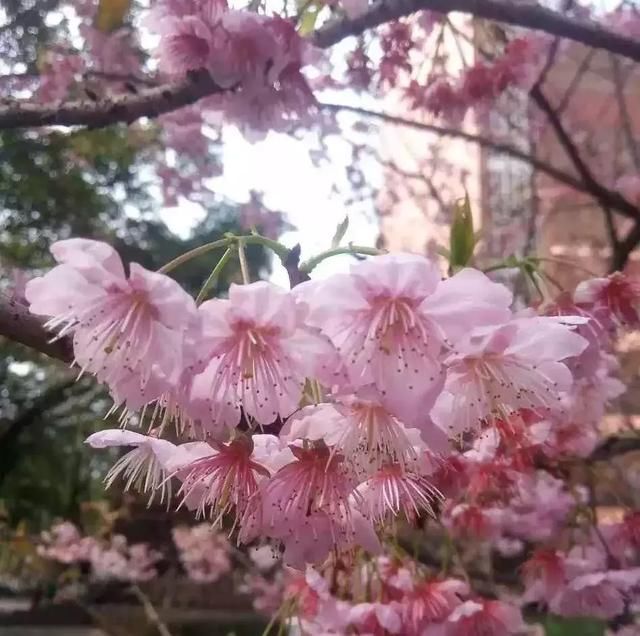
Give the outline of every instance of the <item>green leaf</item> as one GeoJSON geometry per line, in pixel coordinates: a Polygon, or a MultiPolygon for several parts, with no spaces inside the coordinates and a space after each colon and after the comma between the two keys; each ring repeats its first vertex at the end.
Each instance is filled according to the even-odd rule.
{"type": "Polygon", "coordinates": [[[331,243],[331,247],[338,247],[344,237],[347,230],[349,226],[349,217],[345,216],[344,220],[340,223],[339,223],[337,227],[331,243]]]}
{"type": "Polygon", "coordinates": [[[553,616],[549,616],[544,620],[545,636],[604,636],[605,632],[605,624],[598,620],[586,618],[564,618],[553,616]]]}
{"type": "Polygon", "coordinates": [[[111,32],[122,26],[125,16],[130,8],[131,0],[100,0],[96,17],[95,25],[97,29],[103,32],[111,32]]]}
{"type": "Polygon", "coordinates": [[[454,207],[452,224],[450,234],[449,260],[450,266],[453,271],[464,267],[468,265],[472,259],[475,247],[477,241],[474,233],[472,212],[468,195],[465,195],[465,198],[457,201],[454,207]]]}
{"type": "Polygon", "coordinates": [[[314,31],[321,7],[314,1],[307,4],[301,13],[299,20],[299,33],[302,37],[308,35],[314,31]]]}

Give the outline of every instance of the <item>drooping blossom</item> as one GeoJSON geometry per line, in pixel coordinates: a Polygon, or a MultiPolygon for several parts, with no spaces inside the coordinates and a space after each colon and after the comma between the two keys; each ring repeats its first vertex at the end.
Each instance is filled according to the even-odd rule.
{"type": "Polygon", "coordinates": [[[407,470],[400,464],[389,464],[383,466],[375,473],[357,487],[357,492],[361,501],[359,505],[363,513],[375,522],[381,522],[390,517],[402,514],[408,521],[413,521],[423,513],[434,517],[436,505],[444,499],[440,492],[433,486],[428,477],[416,471],[407,470]]]}
{"type": "Polygon", "coordinates": [[[597,373],[602,361],[602,357],[610,347],[610,319],[606,308],[590,304],[581,306],[575,302],[569,293],[562,293],[545,308],[545,315],[566,316],[580,316],[587,319],[584,323],[576,325],[574,331],[587,340],[587,345],[581,354],[567,361],[567,365],[576,379],[592,377],[597,373]]]}
{"type": "Polygon", "coordinates": [[[606,572],[597,572],[578,576],[572,579],[555,595],[551,598],[549,606],[552,612],[562,616],[590,616],[606,620],[622,614],[625,607],[625,597],[623,593],[610,579],[606,572]]]}
{"type": "Polygon", "coordinates": [[[453,610],[469,593],[468,585],[462,581],[454,579],[429,579],[416,583],[403,600],[402,604],[403,612],[403,620],[408,633],[412,635],[420,635],[428,625],[444,623],[453,610]]]}
{"type": "Polygon", "coordinates": [[[130,446],[134,448],[122,456],[112,467],[105,478],[106,488],[110,487],[120,476],[125,480],[124,492],[132,488],[139,492],[149,494],[150,502],[160,493],[160,502],[169,504],[171,496],[171,482],[167,479],[168,473],[165,466],[175,452],[175,446],[166,440],[122,429],[108,429],[91,434],[84,442],[95,448],[124,447],[130,446]]]}
{"type": "Polygon", "coordinates": [[[400,615],[400,608],[394,604],[364,602],[352,606],[349,611],[349,622],[362,632],[375,634],[380,633],[398,634],[402,633],[402,623],[400,615]]]}
{"type": "Polygon", "coordinates": [[[446,339],[460,337],[471,324],[491,324],[508,318],[511,295],[506,288],[492,282],[478,271],[465,270],[442,283],[435,263],[418,256],[399,254],[379,256],[353,266],[349,275],[337,275],[319,284],[310,285],[298,292],[311,307],[310,320],[330,338],[344,361],[350,381],[355,388],[373,385],[380,394],[383,405],[408,426],[420,426],[441,389],[444,379],[440,355],[446,339]],[[323,302],[329,296],[334,302],[323,302]]]}
{"type": "Polygon", "coordinates": [[[527,588],[525,599],[553,598],[564,585],[566,578],[564,559],[557,551],[549,549],[539,549],[522,565],[522,576],[527,588]]]}
{"type": "Polygon", "coordinates": [[[378,541],[370,525],[353,506],[349,498],[353,488],[343,457],[337,454],[332,454],[326,446],[318,445],[314,448],[304,449],[293,445],[289,448],[295,457],[294,461],[286,464],[261,484],[242,521],[240,539],[245,542],[259,535],[282,541],[285,547],[284,559],[286,563],[297,567],[306,562],[320,562],[334,547],[347,550],[358,544],[373,552],[379,549],[378,541]]]}
{"type": "Polygon", "coordinates": [[[289,418],[280,435],[291,441],[298,439],[321,440],[350,459],[352,469],[355,475],[361,478],[371,475],[387,463],[398,463],[402,468],[414,465],[418,462],[420,448],[422,444],[419,431],[407,428],[381,405],[375,391],[360,390],[358,395],[338,396],[336,403],[305,407],[289,418]]]}
{"type": "Polygon", "coordinates": [[[472,634],[485,634],[493,636],[513,636],[521,632],[525,626],[520,610],[516,607],[498,600],[483,600],[468,600],[456,607],[447,620],[447,634],[451,636],[468,636],[472,634]]]}
{"type": "Polygon", "coordinates": [[[620,272],[616,272],[605,278],[596,278],[581,282],[577,287],[574,293],[574,302],[584,304],[593,305],[597,308],[602,308],[608,311],[610,318],[617,324],[631,328],[640,327],[640,282],[633,276],[620,272]]]}
{"type": "Polygon", "coordinates": [[[278,416],[287,417],[299,406],[306,378],[317,375],[319,361],[331,347],[325,338],[305,326],[305,310],[290,293],[270,283],[259,282],[248,285],[231,285],[229,299],[208,301],[202,304],[204,337],[202,346],[208,349],[209,362],[205,370],[194,379],[192,397],[199,404],[198,415],[212,433],[223,433],[225,429],[236,426],[240,420],[241,410],[262,426],[272,423],[278,416]]]}
{"type": "Polygon", "coordinates": [[[196,326],[199,319],[193,299],[171,278],[148,270],[132,262],[128,278],[117,252],[104,243],[85,239],[69,239],[54,243],[51,247],[52,254],[59,264],[43,276],[30,280],[25,289],[32,313],[50,317],[46,326],[62,335],[72,332],[75,360],[84,372],[92,373],[101,381],[111,385],[127,386],[126,396],[131,399],[144,394],[146,399],[158,396],[176,380],[182,370],[187,332],[196,326]],[[148,395],[152,385],[157,395],[148,395]]]}
{"type": "Polygon", "coordinates": [[[309,60],[309,44],[300,37],[291,21],[276,16],[270,17],[253,12],[229,9],[224,0],[208,0],[195,4],[178,4],[171,2],[160,2],[152,10],[146,24],[161,36],[157,52],[162,70],[173,76],[183,76],[190,71],[207,70],[218,85],[225,88],[241,86],[241,90],[230,91],[202,100],[200,105],[205,118],[227,120],[257,131],[281,126],[280,120],[294,118],[305,113],[314,102],[310,89],[299,69],[309,60]]]}
{"type": "Polygon", "coordinates": [[[445,389],[431,414],[435,422],[453,435],[478,429],[486,419],[507,418],[521,409],[527,409],[541,415],[546,415],[562,409],[561,393],[569,389],[572,382],[571,373],[563,362],[567,358],[579,355],[587,345],[586,340],[552,318],[535,317],[515,320],[504,325],[475,330],[467,339],[456,344],[456,351],[449,356],[445,389]]]}
{"type": "Polygon", "coordinates": [[[259,476],[270,477],[270,471],[258,462],[254,454],[254,439],[246,436],[240,436],[226,444],[213,441],[207,450],[205,443],[199,444],[194,455],[193,450],[185,456],[185,460],[178,462],[174,460],[174,474],[183,482],[177,494],[190,508],[195,509],[198,516],[211,518],[213,527],[220,524],[225,516],[232,514],[237,522],[242,516],[250,499],[257,492],[259,476]]]}

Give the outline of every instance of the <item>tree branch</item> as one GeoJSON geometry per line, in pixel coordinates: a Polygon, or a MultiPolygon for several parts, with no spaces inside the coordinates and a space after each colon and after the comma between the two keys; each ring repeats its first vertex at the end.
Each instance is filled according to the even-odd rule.
{"type": "Polygon", "coordinates": [[[30,348],[67,363],[73,361],[73,346],[71,337],[65,337],[51,342],[52,334],[45,329],[41,321],[30,313],[27,307],[18,301],[0,293],[0,335],[30,348]]]}
{"type": "Polygon", "coordinates": [[[634,248],[640,243],[640,221],[637,221],[624,239],[618,242],[617,248],[613,255],[611,265],[611,272],[620,271],[624,268],[629,257],[634,248]]]}
{"type": "Polygon", "coordinates": [[[628,453],[640,451],[640,437],[636,436],[623,437],[613,436],[605,439],[599,444],[589,457],[590,461],[605,461],[617,456],[623,455],[628,453]]]}
{"type": "Polygon", "coordinates": [[[64,103],[60,105],[40,104],[31,102],[15,103],[0,108],[0,129],[30,128],[53,125],[64,125],[68,126],[81,125],[91,128],[100,128],[119,122],[130,123],[142,117],[155,117],[191,104],[204,97],[236,88],[224,89],[216,84],[206,70],[200,70],[189,73],[186,79],[178,83],[166,84],[142,90],[134,94],[128,94],[95,101],[85,100],[64,103]]]}
{"type": "Polygon", "coordinates": [[[423,10],[429,10],[445,14],[452,12],[460,12],[506,24],[514,25],[544,32],[581,43],[593,48],[602,49],[640,62],[640,41],[619,34],[604,28],[594,22],[572,18],[537,4],[522,3],[511,0],[380,0],[360,17],[332,22],[316,31],[313,37],[314,43],[322,48],[326,48],[351,35],[357,35],[368,29],[373,28],[383,23],[423,10]]]}
{"type": "Polygon", "coordinates": [[[630,218],[635,219],[639,218],[639,211],[637,207],[625,199],[617,192],[607,189],[598,182],[581,156],[573,141],[565,129],[559,117],[539,86],[534,86],[530,92],[531,97],[535,103],[546,116],[563,148],[583,181],[586,191],[594,197],[604,208],[609,207],[615,209],[630,218]]]}
{"type": "MultiPolygon", "coordinates": [[[[590,183],[578,178],[513,146],[496,141],[488,137],[473,134],[454,128],[432,125],[354,106],[324,103],[318,103],[319,108],[335,112],[340,111],[350,112],[389,123],[433,133],[438,135],[459,138],[517,159],[548,175],[557,181],[566,185],[577,191],[594,196],[599,195],[613,209],[628,217],[635,219],[640,215],[637,208],[626,200],[618,193],[603,187],[592,178],[590,183]]],[[[571,139],[567,137],[572,146],[571,139]]]]}

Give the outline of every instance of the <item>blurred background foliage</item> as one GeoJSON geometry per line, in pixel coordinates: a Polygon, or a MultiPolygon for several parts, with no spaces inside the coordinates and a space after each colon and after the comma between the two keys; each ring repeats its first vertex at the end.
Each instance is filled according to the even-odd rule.
{"type": "MultiPolygon", "coordinates": [[[[146,164],[156,148],[154,134],[118,125],[102,130],[44,134],[39,131],[6,131],[0,134],[0,291],[20,297],[26,280],[53,264],[48,248],[53,241],[75,236],[105,240],[116,247],[125,261],[135,261],[152,270],[195,246],[221,238],[225,232],[238,232],[238,205],[209,193],[203,202],[207,214],[185,239],[171,232],[159,217],[161,202],[153,196],[155,176],[146,164]]],[[[32,533],[50,525],[57,516],[78,520],[83,503],[104,497],[101,481],[109,459],[103,454],[89,453],[81,443],[88,433],[105,426],[103,419],[111,404],[107,395],[89,379],[74,383],[75,373],[57,362],[0,338],[0,521],[13,527],[25,523],[32,533]]],[[[0,29],[0,47],[6,67],[34,72],[40,52],[51,42],[64,40],[68,26],[63,18],[55,27],[44,21],[48,11],[58,6],[55,0],[3,0],[2,5],[7,21],[0,29]]],[[[178,268],[174,276],[195,295],[221,254],[214,253],[178,268]]],[[[249,246],[248,257],[254,277],[269,270],[268,257],[260,246],[249,246]]],[[[239,266],[233,261],[229,263],[209,296],[223,294],[232,280],[240,280],[239,266]]],[[[103,20],[114,22],[104,11],[103,20]]]]}

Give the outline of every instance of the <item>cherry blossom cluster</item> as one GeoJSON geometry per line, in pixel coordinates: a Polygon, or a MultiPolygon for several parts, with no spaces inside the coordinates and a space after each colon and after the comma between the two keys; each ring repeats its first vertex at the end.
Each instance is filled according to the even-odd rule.
{"type": "Polygon", "coordinates": [[[310,60],[311,48],[298,34],[292,21],[229,8],[225,0],[206,0],[199,2],[176,0],[164,0],[153,7],[147,18],[147,26],[161,36],[157,51],[161,71],[171,77],[183,78],[191,71],[207,70],[217,84],[228,90],[221,94],[206,98],[197,104],[205,121],[217,126],[226,121],[254,131],[279,130],[290,120],[305,114],[313,102],[312,94],[300,69],[310,60]]]}
{"type": "MultiPolygon", "coordinates": [[[[513,312],[511,291],[476,269],[466,268],[445,279],[434,261],[412,254],[385,254],[355,263],[348,272],[305,282],[288,291],[266,281],[231,286],[228,296],[197,304],[170,276],[130,263],[126,270],[117,253],[105,243],[71,238],[51,246],[57,267],[28,283],[24,293],[33,313],[48,318],[47,326],[59,335],[72,335],[76,365],[109,387],[122,427],[96,432],[86,440],[94,448],[127,447],[106,476],[108,486],[122,479],[125,486],[167,505],[173,500],[216,527],[225,526],[239,544],[271,542],[281,550],[284,564],[300,570],[314,563],[320,572],[341,566],[348,572],[361,570],[363,555],[381,555],[386,538],[407,523],[432,526],[455,542],[525,562],[530,544],[540,548],[523,571],[521,604],[537,603],[559,614],[620,617],[639,599],[638,521],[632,514],[617,526],[598,524],[590,512],[591,494],[585,486],[570,488],[558,467],[565,461],[588,461],[600,439],[599,425],[608,403],[624,391],[613,355],[616,336],[626,329],[640,327],[640,283],[623,273],[588,281],[537,308],[513,312]],[[606,598],[595,615],[589,598],[606,598]],[[576,558],[586,550],[591,556],[579,567],[576,558]],[[556,568],[551,585],[544,568],[556,568]]],[[[183,566],[195,579],[212,580],[230,566],[225,544],[199,528],[175,532],[183,566]]],[[[459,593],[439,621],[503,621],[507,635],[519,613],[471,592],[459,593]]],[[[249,574],[246,589],[262,590],[260,606],[271,609],[285,579],[249,574]]],[[[406,621],[405,611],[372,608],[361,614],[363,630],[367,620],[406,621]]],[[[454,625],[441,633],[456,634],[454,625]]]]}
{"type": "Polygon", "coordinates": [[[313,635],[328,634],[401,634],[409,636],[465,636],[469,634],[490,634],[494,636],[505,636],[524,632],[525,625],[519,608],[512,604],[476,596],[465,582],[453,578],[424,576],[412,561],[384,556],[372,561],[367,566],[345,575],[338,585],[338,593],[332,591],[327,579],[309,566],[304,576],[300,575],[289,583],[285,591],[285,600],[294,601],[297,609],[296,620],[304,633],[313,635]]]}
{"type": "Polygon", "coordinates": [[[73,238],[52,245],[52,252],[59,264],[44,276],[30,281],[25,292],[33,313],[49,317],[48,326],[62,334],[73,333],[75,364],[108,385],[126,425],[134,411],[150,414],[150,434],[121,429],[98,432],[87,440],[95,447],[121,445],[134,447],[113,466],[108,481],[123,474],[127,488],[135,486],[164,500],[170,495],[172,475],[182,482],[177,495],[191,508],[216,520],[233,512],[243,542],[262,535],[283,542],[292,562],[319,561],[334,547],[348,548],[357,543],[378,549],[373,525],[399,514],[413,519],[424,511],[432,512],[443,497],[430,478],[439,457],[450,453],[449,439],[490,426],[525,409],[550,417],[563,409],[562,395],[571,388],[572,376],[566,361],[580,355],[589,343],[570,326],[587,320],[578,316],[512,315],[510,290],[469,268],[443,281],[436,265],[421,256],[383,255],[355,265],[350,273],[305,283],[288,292],[266,282],[231,286],[228,299],[210,300],[199,305],[169,277],[130,263],[128,276],[116,252],[104,243],[73,238]],[[194,440],[177,446],[160,436],[168,422],[173,420],[181,434],[194,440]]]}
{"type": "Polygon", "coordinates": [[[162,558],[162,554],[145,543],[129,544],[125,536],[116,534],[106,541],[90,536],[83,536],[75,525],[67,521],[54,525],[49,531],[43,532],[37,550],[38,555],[43,559],[57,562],[66,566],[85,563],[89,564],[91,577],[96,580],[108,580],[125,581],[134,583],[148,581],[158,576],[156,566],[162,558]]]}
{"type": "MultiPolygon", "coordinates": [[[[99,0],[75,1],[73,5],[80,22],[79,31],[84,43],[82,50],[76,51],[69,46],[56,45],[47,50],[40,63],[38,83],[35,92],[35,99],[43,103],[61,102],[68,98],[74,86],[85,77],[97,76],[104,83],[110,94],[126,91],[124,81],[141,77],[142,65],[142,56],[136,48],[136,43],[129,28],[122,26],[112,30],[98,28],[96,21],[99,4],[99,0]]],[[[26,83],[31,81],[29,77],[24,77],[26,83]]]]}
{"type": "MultiPolygon", "coordinates": [[[[41,534],[35,550],[42,559],[55,562],[63,566],[89,565],[89,578],[96,581],[108,580],[132,583],[146,582],[159,577],[162,569],[161,564],[167,560],[167,555],[145,543],[129,543],[125,536],[118,533],[105,538],[82,534],[76,525],[66,520],[56,524],[41,534]]],[[[231,547],[224,534],[212,530],[210,524],[197,524],[193,526],[175,526],[172,530],[172,539],[181,566],[188,579],[198,584],[214,583],[232,570],[231,547]]]]}
{"type": "Polygon", "coordinates": [[[415,80],[411,81],[405,90],[405,97],[411,108],[425,111],[454,122],[461,121],[469,109],[473,108],[482,113],[487,112],[504,93],[513,88],[527,89],[536,76],[536,72],[543,57],[542,53],[544,49],[541,42],[532,37],[522,36],[509,41],[505,47],[504,52],[491,62],[478,61],[463,70],[459,77],[453,78],[446,75],[434,75],[427,87],[415,80]]]}
{"type": "Polygon", "coordinates": [[[181,564],[190,580],[199,583],[212,583],[231,570],[230,547],[224,534],[213,532],[209,524],[198,524],[194,526],[177,526],[172,531],[173,541],[177,549],[181,564]]]}

